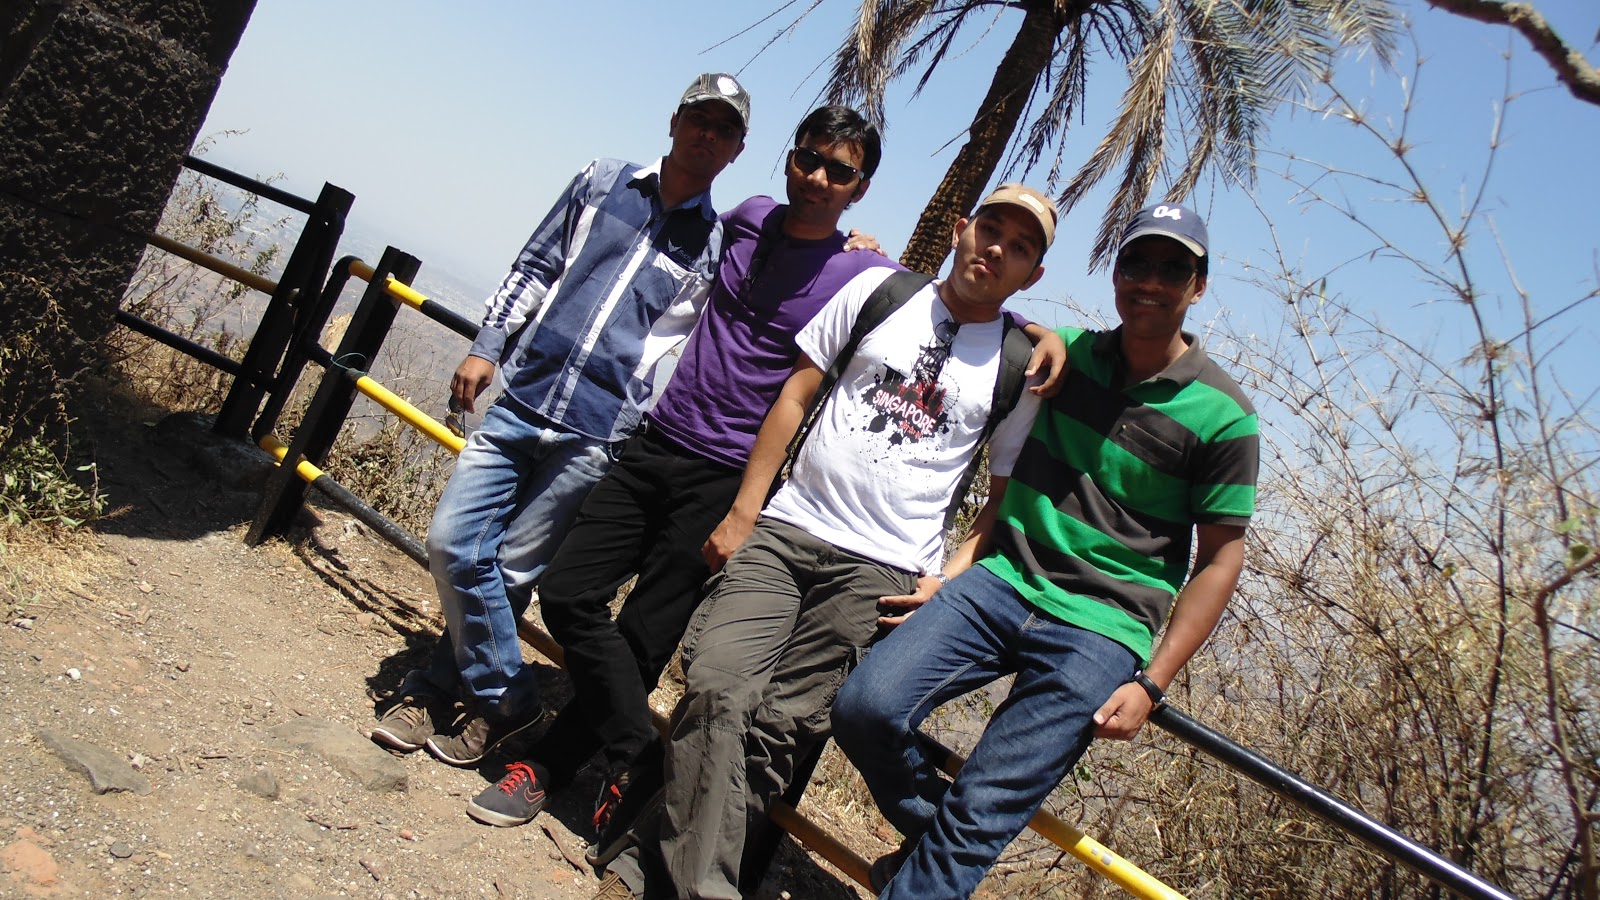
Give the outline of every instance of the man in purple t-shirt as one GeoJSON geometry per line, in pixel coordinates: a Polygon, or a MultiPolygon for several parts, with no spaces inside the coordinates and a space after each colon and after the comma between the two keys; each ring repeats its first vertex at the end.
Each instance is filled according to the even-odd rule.
{"type": "MultiPolygon", "coordinates": [[[[615,466],[594,487],[540,582],[540,604],[545,623],[564,650],[575,693],[524,762],[509,765],[507,775],[468,804],[469,815],[488,824],[511,827],[531,820],[542,808],[546,790],[565,786],[596,751],[603,750],[609,773],[597,806],[595,824],[602,834],[635,770],[659,779],[660,746],[646,699],[676,648],[710,574],[700,548],[733,503],[757,430],[797,360],[796,334],[842,286],[867,267],[895,265],[875,251],[847,251],[837,224],[846,207],[864,195],[882,154],[879,132],[866,118],[847,108],[826,105],[801,121],[785,167],[787,204],[756,196],[723,216],[724,250],[708,304],[642,433],[627,441],[615,466]],[[638,580],[614,621],[609,606],[621,584],[636,574],[638,580]]],[[[658,782],[634,796],[653,794],[658,782]]]]}

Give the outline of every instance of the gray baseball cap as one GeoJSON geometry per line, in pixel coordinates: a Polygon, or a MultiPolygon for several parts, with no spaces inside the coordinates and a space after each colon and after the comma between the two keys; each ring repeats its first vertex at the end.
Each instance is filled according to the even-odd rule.
{"type": "Polygon", "coordinates": [[[705,73],[698,76],[685,91],[680,99],[679,108],[709,100],[719,100],[731,106],[738,115],[744,129],[748,133],[751,113],[750,96],[740,83],[731,75],[723,73],[705,73]]]}

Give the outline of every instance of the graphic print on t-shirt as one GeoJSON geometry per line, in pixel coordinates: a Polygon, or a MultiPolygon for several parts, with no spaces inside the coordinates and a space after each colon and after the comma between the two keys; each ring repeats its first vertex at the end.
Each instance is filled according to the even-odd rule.
{"type": "Polygon", "coordinates": [[[918,442],[947,428],[946,391],[939,383],[939,377],[948,358],[958,325],[946,319],[936,325],[934,342],[921,347],[909,377],[889,366],[881,381],[867,389],[863,397],[868,406],[878,412],[869,424],[868,430],[877,433],[893,428],[888,440],[892,447],[905,441],[918,442]]]}

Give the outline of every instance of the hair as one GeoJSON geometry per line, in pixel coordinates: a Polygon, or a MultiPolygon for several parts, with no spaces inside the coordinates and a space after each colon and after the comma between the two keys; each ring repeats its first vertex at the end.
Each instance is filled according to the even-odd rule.
{"type": "Polygon", "coordinates": [[[807,137],[831,143],[836,142],[850,142],[859,146],[863,154],[862,180],[868,180],[873,176],[881,160],[881,136],[878,128],[855,110],[843,106],[830,105],[817,108],[806,116],[800,123],[795,132],[795,143],[798,147],[807,137]]]}

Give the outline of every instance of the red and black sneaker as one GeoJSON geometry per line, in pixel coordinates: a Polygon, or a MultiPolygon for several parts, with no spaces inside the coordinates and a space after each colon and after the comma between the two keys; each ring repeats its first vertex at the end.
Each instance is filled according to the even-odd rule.
{"type": "Polygon", "coordinates": [[[512,763],[507,766],[507,774],[496,783],[482,792],[468,804],[467,814],[479,822],[500,827],[513,827],[527,823],[542,810],[546,797],[545,787],[550,777],[539,764],[530,761],[512,763]]]}
{"type": "Polygon", "coordinates": [[[633,767],[609,778],[603,783],[594,814],[595,839],[586,853],[586,861],[597,867],[605,866],[634,842],[633,827],[640,821],[653,815],[662,802],[664,777],[663,763],[659,752],[648,752],[633,767]]]}

